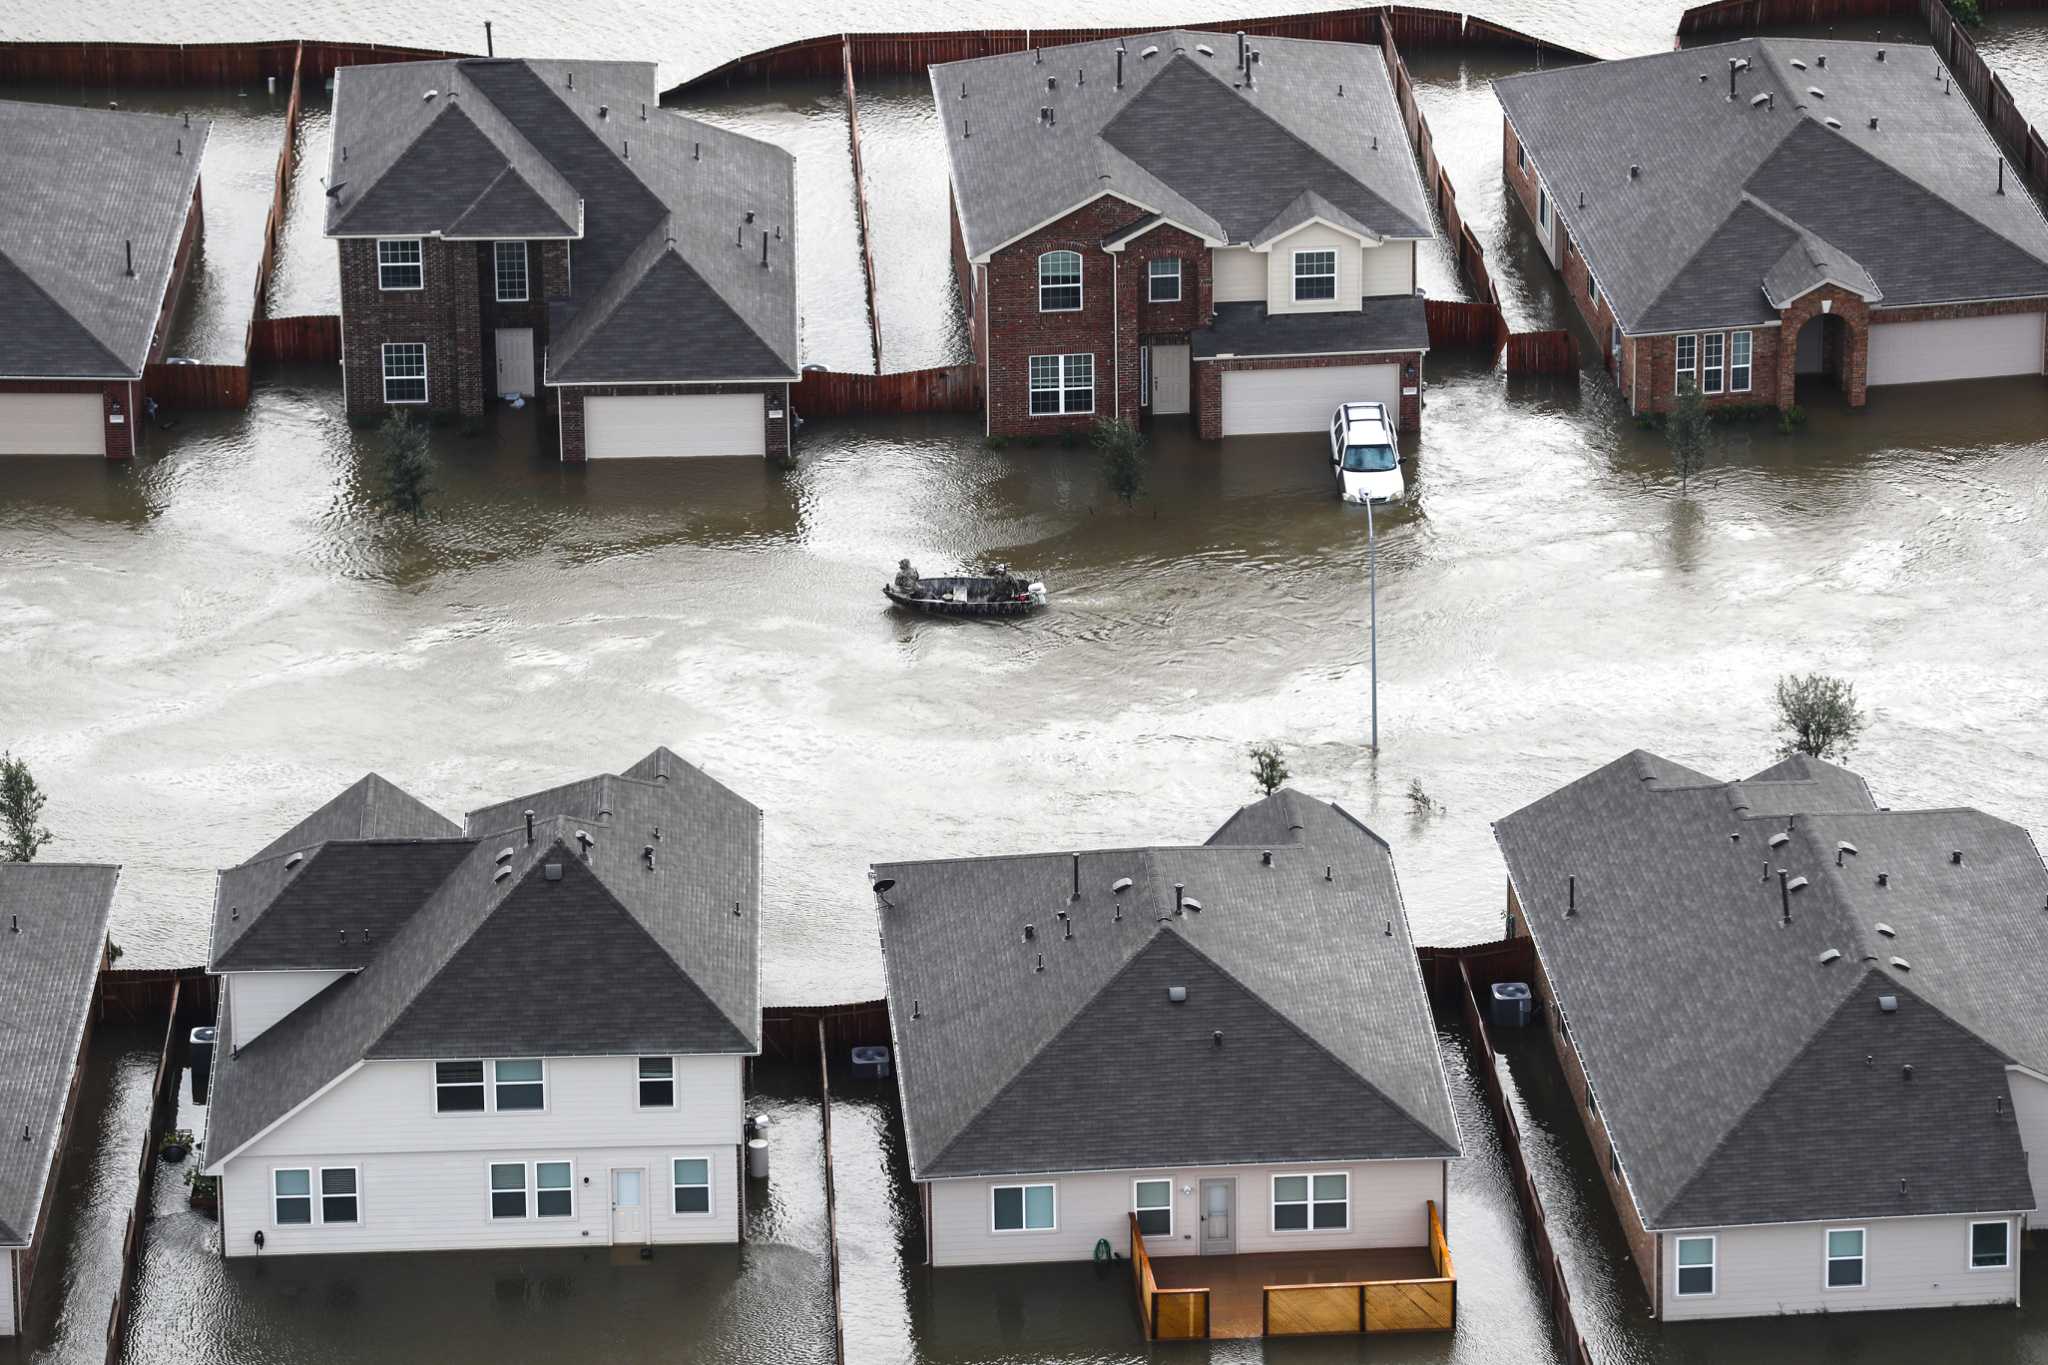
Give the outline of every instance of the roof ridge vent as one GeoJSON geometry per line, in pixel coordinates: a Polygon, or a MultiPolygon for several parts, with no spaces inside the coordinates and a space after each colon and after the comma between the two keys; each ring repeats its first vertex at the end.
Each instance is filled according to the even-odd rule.
{"type": "Polygon", "coordinates": [[[1749,102],[1752,108],[1769,105],[1771,101],[1771,96],[1770,92],[1762,92],[1752,97],[1749,102]]]}
{"type": "Polygon", "coordinates": [[[1781,847],[1789,842],[1789,833],[1780,831],[1771,835],[1768,841],[1770,847],[1774,849],[1781,847]]]}
{"type": "Polygon", "coordinates": [[[1820,965],[1829,965],[1843,957],[1840,950],[1830,947],[1820,954],[1817,960],[1820,965]]]}
{"type": "Polygon", "coordinates": [[[1827,117],[1823,121],[1826,126],[1834,130],[1840,130],[1843,125],[1839,119],[1832,117],[1827,117]]]}
{"type": "Polygon", "coordinates": [[[1808,69],[1807,63],[1803,59],[1793,58],[1789,64],[1796,70],[1804,71],[1808,69]]]}
{"type": "Polygon", "coordinates": [[[1877,922],[1874,926],[1875,932],[1889,939],[1896,937],[1896,931],[1890,924],[1883,922],[1877,922]]]}
{"type": "Polygon", "coordinates": [[[1911,965],[1909,961],[1899,956],[1894,956],[1890,958],[1890,965],[1898,970],[1907,971],[1911,971],[1911,965]]]}
{"type": "Polygon", "coordinates": [[[1810,884],[1808,878],[1802,875],[1792,877],[1788,883],[1788,890],[1795,891],[1805,888],[1810,884]]]}
{"type": "Polygon", "coordinates": [[[1158,45],[1152,44],[1141,50],[1140,56],[1141,60],[1148,60],[1158,55],[1160,49],[1158,45]]]}
{"type": "Polygon", "coordinates": [[[1816,99],[1825,99],[1825,92],[1818,87],[1813,87],[1809,86],[1807,90],[1808,95],[1816,99]]]}

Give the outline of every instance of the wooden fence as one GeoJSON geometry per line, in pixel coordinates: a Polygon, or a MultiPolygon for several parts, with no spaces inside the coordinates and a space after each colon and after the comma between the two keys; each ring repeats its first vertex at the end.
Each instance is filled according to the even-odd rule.
{"type": "MultiPolygon", "coordinates": [[[[150,1216],[158,1161],[158,1138],[173,1125],[176,1115],[181,1073],[181,1034],[186,1025],[185,992],[191,972],[162,973],[171,979],[164,1039],[152,1085],[148,1115],[137,1166],[136,1192],[126,1220],[121,1247],[121,1262],[115,1295],[108,1316],[105,1347],[106,1365],[116,1365],[122,1355],[121,1333],[126,1321],[141,1248],[141,1229],[150,1216]]],[[[195,987],[194,994],[211,998],[207,985],[195,987]]],[[[199,1163],[204,1159],[195,1151],[186,1160],[199,1163]]]]}
{"type": "Polygon", "coordinates": [[[1565,375],[1577,373],[1578,365],[1577,345],[1569,330],[1553,330],[1510,334],[1506,340],[1506,373],[1511,376],[1524,375],[1565,375]]]}
{"type": "Polygon", "coordinates": [[[254,320],[251,336],[250,362],[299,363],[339,363],[341,343],[340,318],[335,315],[302,315],[280,318],[260,317],[254,320]]]}
{"type": "Polygon", "coordinates": [[[193,410],[246,408],[250,399],[250,372],[246,363],[174,364],[158,362],[146,365],[142,382],[144,394],[165,408],[193,410]]]}
{"type": "Polygon", "coordinates": [[[980,369],[972,363],[888,374],[868,374],[809,370],[791,390],[791,402],[805,419],[820,417],[980,412],[982,403],[980,369]]]}
{"type": "Polygon", "coordinates": [[[1210,1290],[1205,1287],[1158,1288],[1136,1212],[1127,1213],[1134,1289],[1147,1339],[1201,1339],[1210,1336],[1210,1290]]]}
{"type": "Polygon", "coordinates": [[[122,42],[0,42],[0,81],[15,83],[53,83],[110,87],[133,86],[191,86],[232,88],[261,82],[271,77],[285,82],[302,59],[307,76],[323,80],[339,66],[412,60],[444,59],[466,54],[372,44],[288,39],[232,43],[158,44],[122,42]]]}
{"type": "Polygon", "coordinates": [[[841,1056],[854,1045],[890,1045],[891,1035],[888,1004],[885,999],[826,1006],[775,1006],[762,1009],[763,1056],[795,1062],[809,1062],[816,1053],[841,1056]]]}
{"type": "Polygon", "coordinates": [[[850,40],[842,39],[843,94],[846,106],[858,233],[864,274],[868,320],[874,368],[878,374],[882,368],[882,328],[879,312],[872,236],[864,178],[854,65],[850,40]]]}
{"type": "Polygon", "coordinates": [[[1322,1335],[1455,1330],[1456,1313],[1456,1277],[1435,1201],[1427,1201],[1426,1210],[1434,1278],[1343,1282],[1300,1285],[1270,1285],[1263,1288],[1263,1334],[1269,1336],[1322,1335]]]}
{"type": "Polygon", "coordinates": [[[1495,304],[1427,299],[1425,305],[1430,346],[1434,347],[1455,346],[1483,347],[1497,352],[1503,341],[1501,310],[1495,304]]]}

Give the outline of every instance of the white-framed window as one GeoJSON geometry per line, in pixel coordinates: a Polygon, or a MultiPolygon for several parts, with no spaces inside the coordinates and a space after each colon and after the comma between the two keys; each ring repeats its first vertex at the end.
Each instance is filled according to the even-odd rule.
{"type": "Polygon", "coordinates": [[[542,1058],[499,1059],[492,1063],[493,1073],[494,1107],[499,1113],[545,1109],[545,1068],[542,1058]]]}
{"type": "Polygon", "coordinates": [[[1590,305],[1597,309],[1600,301],[1600,292],[1597,282],[1588,265],[1587,280],[1587,292],[1590,305]]]}
{"type": "Polygon", "coordinates": [[[1547,230],[1550,224],[1550,209],[1549,200],[1546,188],[1539,183],[1538,190],[1538,222],[1540,227],[1547,230]]]}
{"type": "Polygon", "coordinates": [[[308,1168],[281,1168],[273,1171],[273,1225],[280,1226],[311,1225],[314,1221],[312,1189],[312,1170],[308,1168]]]}
{"type": "Polygon", "coordinates": [[[1326,301],[1335,299],[1337,291],[1337,252],[1333,249],[1296,251],[1293,255],[1293,297],[1296,302],[1326,301]]]}
{"type": "Polygon", "coordinates": [[[376,244],[379,289],[383,291],[415,291],[423,288],[423,266],[422,243],[418,238],[405,239],[379,239],[376,244]]]}
{"type": "Polygon", "coordinates": [[[1711,1235],[1675,1238],[1675,1293],[1676,1297],[1712,1297],[1717,1291],[1717,1238],[1711,1235]]]}
{"type": "Polygon", "coordinates": [[[996,1233],[1056,1230],[1057,1225],[1056,1188],[1052,1183],[1039,1184],[997,1185],[991,1187],[991,1228],[996,1233]]]}
{"type": "Polygon", "coordinates": [[[1156,303],[1181,301],[1182,296],[1182,261],[1178,258],[1152,259],[1148,264],[1148,301],[1156,303]]]}
{"type": "Polygon", "coordinates": [[[1173,1235],[1173,1182],[1168,1178],[1134,1180],[1133,1185],[1133,1208],[1140,1232],[1146,1237],[1169,1238],[1173,1235]]]}
{"type": "Polygon", "coordinates": [[[676,1103],[674,1061],[673,1057],[640,1057],[637,1063],[637,1095],[639,1108],[674,1108],[676,1103]]]}
{"type": "Polygon", "coordinates": [[[484,1081],[484,1063],[479,1060],[464,1061],[444,1061],[435,1063],[435,1108],[438,1113],[463,1112],[482,1112],[487,1108],[484,1081]]]}
{"type": "Polygon", "coordinates": [[[355,1167],[325,1167],[320,1169],[320,1220],[322,1224],[355,1224],[361,1221],[360,1169],[355,1167]]]}
{"type": "Polygon", "coordinates": [[[681,1215],[707,1215],[712,1212],[711,1165],[709,1157],[696,1156],[692,1157],[677,1157],[672,1160],[672,1211],[681,1215]]]}
{"type": "Polygon", "coordinates": [[[1294,1175],[1276,1175],[1272,1177],[1272,1227],[1275,1232],[1343,1230],[1349,1227],[1348,1174],[1343,1172],[1294,1175]]]}
{"type": "Polygon", "coordinates": [[[1087,414],[1094,410],[1093,353],[1029,356],[1029,410],[1031,415],[1087,414]]]}
{"type": "Polygon", "coordinates": [[[382,348],[384,400],[387,404],[424,403],[428,400],[428,387],[425,343],[385,343],[382,348]]]}
{"type": "Polygon", "coordinates": [[[1675,368],[1674,391],[1682,393],[1697,382],[1697,355],[1698,337],[1688,334],[1675,337],[1675,368]]]}
{"type": "Polygon", "coordinates": [[[1825,1230],[1825,1269],[1824,1288],[1831,1290],[1864,1288],[1866,1284],[1866,1270],[1865,1255],[1867,1236],[1864,1228],[1840,1228],[1825,1230]]]}
{"type": "Polygon", "coordinates": [[[523,302],[529,299],[528,250],[526,241],[499,241],[494,244],[495,297],[498,302],[523,302]]]}
{"type": "Polygon", "coordinates": [[[1516,147],[1517,169],[1526,170],[1527,164],[1526,147],[1517,140],[1516,147]]]}
{"type": "Polygon", "coordinates": [[[523,1161],[489,1163],[489,1211],[492,1220],[528,1218],[530,1210],[529,1187],[529,1166],[523,1161]]]}
{"type": "Polygon", "coordinates": [[[573,1163],[567,1160],[547,1160],[534,1162],[535,1216],[541,1218],[572,1218],[574,1214],[574,1180],[573,1163]]]}
{"type": "Polygon", "coordinates": [[[1718,332],[1704,334],[1702,338],[1701,363],[1701,380],[1702,392],[1710,395],[1722,392],[1725,380],[1724,366],[1726,335],[1718,332]]]}
{"type": "Polygon", "coordinates": [[[1968,1231],[1969,1267],[1972,1271],[2008,1269],[2011,1265],[2010,1250],[2011,1226],[2010,1220],[1970,1222],[1968,1231]]]}
{"type": "Polygon", "coordinates": [[[1042,254],[1038,259],[1039,308],[1041,312],[1079,311],[1082,307],[1082,261],[1077,251],[1057,250],[1042,254]]]}
{"type": "Polygon", "coordinates": [[[1752,374],[1753,335],[1750,331],[1744,330],[1730,333],[1729,366],[1729,392],[1744,393],[1751,391],[1752,374]]]}

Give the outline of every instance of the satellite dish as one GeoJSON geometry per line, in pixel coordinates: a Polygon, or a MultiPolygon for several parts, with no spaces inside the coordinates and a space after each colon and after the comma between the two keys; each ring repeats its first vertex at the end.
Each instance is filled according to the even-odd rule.
{"type": "Polygon", "coordinates": [[[895,879],[884,878],[877,881],[873,884],[873,891],[877,898],[885,905],[891,904],[886,900],[886,893],[893,889],[897,883],[895,879]]]}

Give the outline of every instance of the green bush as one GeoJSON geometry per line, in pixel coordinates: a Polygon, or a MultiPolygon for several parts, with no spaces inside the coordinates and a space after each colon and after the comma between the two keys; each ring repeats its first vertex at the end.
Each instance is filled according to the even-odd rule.
{"type": "Polygon", "coordinates": [[[1801,405],[1793,404],[1782,411],[1779,416],[1778,427],[1782,434],[1792,434],[1805,424],[1807,415],[1801,405]]]}
{"type": "Polygon", "coordinates": [[[1973,27],[1981,25],[1983,16],[1979,0],[1947,0],[1948,7],[1954,19],[1962,24],[1973,27]]]}

